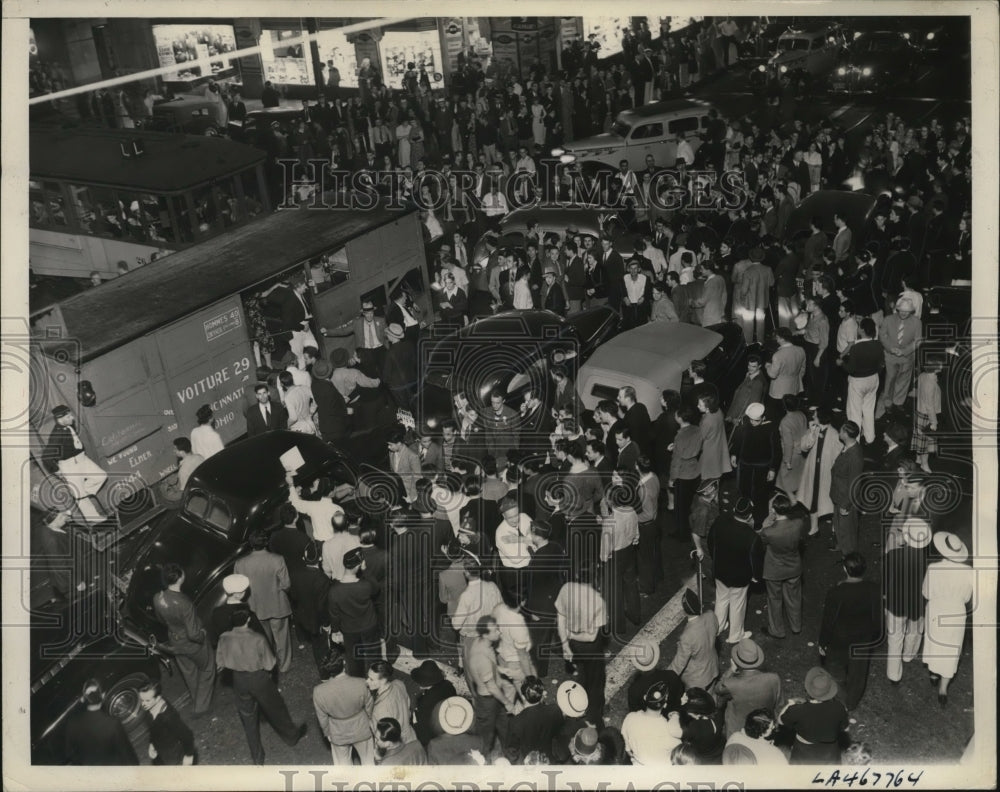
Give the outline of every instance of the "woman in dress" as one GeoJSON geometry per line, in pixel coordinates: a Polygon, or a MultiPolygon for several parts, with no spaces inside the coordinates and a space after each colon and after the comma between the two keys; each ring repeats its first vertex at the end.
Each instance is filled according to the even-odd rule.
{"type": "Polygon", "coordinates": [[[720,409],[717,393],[705,393],[699,397],[697,405],[702,417],[699,425],[702,441],[700,461],[700,477],[703,482],[720,479],[722,475],[730,472],[732,468],[725,429],[724,416],[720,409]]]}
{"type": "Polygon", "coordinates": [[[400,168],[409,166],[411,162],[411,143],[410,136],[412,128],[409,118],[403,118],[395,129],[395,133],[398,143],[397,161],[400,168]]]}
{"type": "Polygon", "coordinates": [[[933,538],[933,546],[942,558],[928,565],[921,592],[927,601],[923,662],[928,666],[931,683],[938,685],[938,700],[941,707],[946,705],[949,686],[957,670],[964,640],[967,620],[967,608],[972,599],[976,579],[974,569],[965,563],[969,556],[968,548],[959,537],[949,532],[937,532],[933,538]]]}
{"type": "Polygon", "coordinates": [[[540,97],[536,96],[531,105],[532,129],[532,135],[535,146],[540,148],[544,146],[546,137],[546,111],[544,106],[540,97]]]}
{"type": "Polygon", "coordinates": [[[937,371],[939,367],[932,362],[924,365],[917,379],[917,391],[911,447],[917,456],[917,463],[927,473],[931,472],[928,462],[929,454],[937,452],[937,441],[931,433],[937,431],[938,417],[941,411],[941,392],[938,382],[937,371]]]}
{"type": "Polygon", "coordinates": [[[521,264],[516,271],[514,287],[513,305],[514,309],[529,310],[533,308],[533,301],[530,283],[530,267],[526,264],[521,264]]]}
{"type": "Polygon", "coordinates": [[[422,126],[411,111],[408,119],[410,126],[409,136],[410,150],[410,162],[415,166],[418,161],[425,159],[425,155],[424,134],[422,126]]]}
{"type": "Polygon", "coordinates": [[[779,432],[782,455],[781,464],[775,483],[776,488],[788,495],[791,500],[795,502],[805,461],[800,448],[799,441],[807,433],[808,423],[806,416],[800,409],[799,401],[797,396],[789,394],[783,397],[784,415],[779,424],[779,432]]]}

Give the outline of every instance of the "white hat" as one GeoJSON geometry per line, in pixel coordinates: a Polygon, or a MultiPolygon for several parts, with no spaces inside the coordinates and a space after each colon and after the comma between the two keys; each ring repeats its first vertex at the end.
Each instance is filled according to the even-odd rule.
{"type": "Polygon", "coordinates": [[[911,517],[905,520],[902,530],[906,544],[913,548],[920,549],[927,547],[930,544],[932,532],[930,527],[925,520],[915,517],[911,517]]]}
{"type": "Polygon", "coordinates": [[[968,558],[969,554],[968,550],[964,542],[955,534],[948,532],[939,532],[934,534],[933,539],[934,546],[943,557],[959,563],[963,562],[968,558]]]}
{"type": "Polygon", "coordinates": [[[232,574],[227,576],[223,580],[223,590],[228,595],[232,595],[244,592],[250,587],[250,581],[248,577],[242,574],[232,574]]]}
{"type": "Polygon", "coordinates": [[[660,658],[660,649],[659,644],[651,640],[643,638],[637,638],[633,640],[633,647],[630,655],[630,659],[634,667],[640,671],[648,671],[654,669],[658,665],[660,658]]]}
{"type": "Polygon", "coordinates": [[[915,312],[915,306],[912,299],[909,297],[900,297],[895,304],[895,310],[902,310],[911,312],[915,312]]]}
{"type": "Polygon", "coordinates": [[[752,420],[759,420],[763,418],[765,413],[765,409],[764,405],[758,402],[749,404],[745,411],[745,415],[752,420]]]}
{"type": "Polygon", "coordinates": [[[557,692],[557,704],[565,717],[580,717],[584,715],[589,705],[589,697],[583,686],[573,680],[567,680],[560,685],[557,692]]]}
{"type": "Polygon", "coordinates": [[[474,715],[472,704],[462,696],[452,696],[442,701],[438,706],[438,721],[441,728],[446,734],[459,735],[467,732],[473,723],[474,715]]]}

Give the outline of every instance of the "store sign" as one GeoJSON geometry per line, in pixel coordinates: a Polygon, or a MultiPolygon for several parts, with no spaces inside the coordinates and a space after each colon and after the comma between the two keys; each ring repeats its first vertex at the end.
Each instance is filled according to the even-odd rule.
{"type": "MultiPolygon", "coordinates": [[[[166,80],[190,80],[204,75],[201,67],[184,65],[202,58],[213,58],[218,55],[234,52],[237,48],[234,28],[230,25],[213,25],[177,24],[175,25],[153,25],[152,29],[159,65],[164,68],[177,67],[176,71],[163,75],[166,80]]],[[[211,63],[211,73],[217,73],[233,67],[232,58],[220,57],[211,63]]]]}
{"type": "Polygon", "coordinates": [[[518,45],[517,34],[505,33],[494,33],[492,37],[494,61],[500,64],[505,64],[515,70],[519,70],[518,45]]]}
{"type": "Polygon", "coordinates": [[[511,17],[510,28],[514,31],[520,31],[533,32],[538,30],[539,26],[538,17],[511,17]]]}
{"type": "Polygon", "coordinates": [[[242,326],[242,316],[239,308],[234,308],[229,311],[204,321],[205,336],[206,341],[210,342],[242,326]]]}

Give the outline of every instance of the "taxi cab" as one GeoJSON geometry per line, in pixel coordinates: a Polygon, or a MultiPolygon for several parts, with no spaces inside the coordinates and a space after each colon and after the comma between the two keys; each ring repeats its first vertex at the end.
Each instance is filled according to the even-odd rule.
{"type": "Polygon", "coordinates": [[[804,75],[819,76],[827,74],[836,65],[839,55],[845,44],[843,33],[838,26],[831,24],[816,24],[812,25],[790,28],[779,36],[776,50],[766,64],[761,64],[758,70],[772,77],[804,75]]]}

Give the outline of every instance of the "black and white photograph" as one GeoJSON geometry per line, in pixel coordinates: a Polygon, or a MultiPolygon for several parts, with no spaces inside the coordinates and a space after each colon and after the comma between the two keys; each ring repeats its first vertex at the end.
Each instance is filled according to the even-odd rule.
{"type": "Polygon", "coordinates": [[[534,11],[538,16],[454,16],[474,9],[456,3],[16,1],[3,5],[2,193],[3,767],[5,789],[355,790],[996,788],[998,195],[998,7],[991,2],[490,4],[482,11],[534,11]]]}

